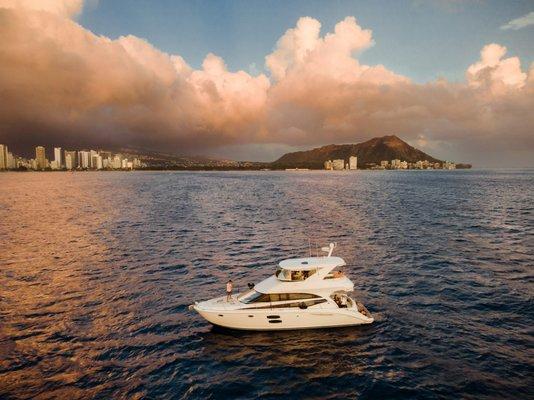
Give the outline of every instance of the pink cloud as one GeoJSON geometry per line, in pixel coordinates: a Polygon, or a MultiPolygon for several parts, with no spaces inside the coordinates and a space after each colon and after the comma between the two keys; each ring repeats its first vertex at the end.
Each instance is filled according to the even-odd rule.
{"type": "Polygon", "coordinates": [[[357,56],[374,44],[371,30],[360,27],[354,17],[347,17],[336,25],[333,32],[320,36],[320,21],[304,16],[279,39],[273,52],[264,59],[271,76],[229,71],[223,59],[215,54],[207,54],[200,69],[194,69],[179,55],[162,52],[143,39],[129,35],[114,40],[88,31],[71,19],[83,6],[82,1],[33,2],[28,0],[23,7],[8,0],[0,0],[0,90],[3,106],[0,110],[0,142],[22,146],[43,143],[70,145],[120,146],[125,144],[169,151],[199,152],[234,145],[255,146],[262,143],[297,146],[362,140],[376,135],[397,134],[429,148],[437,143],[446,144],[448,149],[459,149],[468,156],[480,151],[533,149],[534,67],[523,73],[518,57],[505,58],[506,48],[497,44],[490,44],[482,49],[480,58],[466,70],[466,83],[453,83],[442,80],[419,85],[381,65],[364,65],[357,56]]]}
{"type": "Polygon", "coordinates": [[[72,17],[77,15],[82,11],[84,0],[0,0],[0,8],[9,8],[27,10],[33,10],[44,11],[59,15],[66,17],[72,17]]]}

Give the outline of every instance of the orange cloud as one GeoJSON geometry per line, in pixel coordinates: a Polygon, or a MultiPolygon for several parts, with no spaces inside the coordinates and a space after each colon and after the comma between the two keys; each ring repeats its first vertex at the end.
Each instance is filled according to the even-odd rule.
{"type": "Polygon", "coordinates": [[[228,71],[223,59],[213,54],[207,55],[200,69],[194,69],[180,56],[162,52],[143,39],[129,35],[114,40],[93,34],[71,19],[84,7],[82,1],[24,1],[0,0],[0,90],[3,105],[0,109],[0,141],[16,146],[50,143],[66,146],[134,146],[180,152],[198,152],[227,145],[246,145],[274,143],[296,146],[355,141],[374,136],[394,133],[428,146],[439,143],[468,157],[482,147],[485,151],[533,149],[534,69],[523,73],[518,57],[505,58],[506,48],[494,43],[482,48],[481,58],[466,70],[466,83],[453,83],[442,80],[419,85],[381,65],[363,65],[357,55],[374,44],[371,30],[360,27],[354,17],[347,17],[336,25],[333,32],[320,36],[320,22],[310,17],[302,18],[279,39],[274,50],[265,60],[270,76],[228,71]]]}
{"type": "Polygon", "coordinates": [[[82,11],[84,0],[0,0],[0,8],[9,8],[27,10],[35,10],[44,11],[59,15],[66,17],[72,17],[77,15],[82,11]]]}

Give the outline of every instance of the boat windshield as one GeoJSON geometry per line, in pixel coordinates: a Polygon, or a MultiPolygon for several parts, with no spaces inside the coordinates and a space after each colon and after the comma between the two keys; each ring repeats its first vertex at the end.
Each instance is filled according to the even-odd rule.
{"type": "Polygon", "coordinates": [[[238,300],[243,303],[247,304],[258,301],[262,301],[263,300],[259,298],[266,295],[266,300],[263,301],[269,301],[269,296],[259,292],[253,289],[249,290],[249,291],[238,297],[238,300]]]}
{"type": "Polygon", "coordinates": [[[316,268],[312,270],[296,271],[288,270],[280,268],[276,271],[276,276],[279,280],[286,281],[301,281],[306,279],[317,272],[316,268]]]}

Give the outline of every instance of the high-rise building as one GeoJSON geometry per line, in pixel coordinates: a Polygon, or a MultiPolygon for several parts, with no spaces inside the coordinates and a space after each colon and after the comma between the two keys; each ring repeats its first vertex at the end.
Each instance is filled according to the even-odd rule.
{"type": "Polygon", "coordinates": [[[95,158],[98,154],[98,152],[94,150],[90,150],[89,155],[89,167],[95,169],[96,169],[96,158],[95,158]]]}
{"type": "Polygon", "coordinates": [[[75,151],[65,151],[65,165],[67,170],[72,170],[76,168],[77,164],[76,160],[76,156],[77,152],[75,151]]]}
{"type": "Polygon", "coordinates": [[[352,170],[356,170],[357,168],[357,158],[356,156],[353,156],[349,157],[349,169],[352,170]]]}
{"type": "Polygon", "coordinates": [[[42,170],[46,168],[47,166],[45,150],[46,149],[42,146],[37,146],[35,150],[36,152],[36,158],[35,156],[36,164],[36,169],[42,170]]]}
{"type": "Polygon", "coordinates": [[[113,158],[112,167],[114,169],[121,169],[122,167],[122,156],[119,154],[118,154],[113,158]]]}
{"type": "Polygon", "coordinates": [[[7,157],[6,168],[9,169],[15,169],[17,168],[16,159],[14,155],[10,152],[7,153],[7,157]]]}
{"type": "Polygon", "coordinates": [[[341,170],[345,169],[345,161],[342,159],[336,159],[332,161],[332,166],[334,170],[341,170]]]}
{"type": "Polygon", "coordinates": [[[86,169],[90,168],[90,152],[86,151],[80,151],[78,154],[79,157],[78,162],[79,167],[83,168],[81,169],[86,169]]]}
{"type": "Polygon", "coordinates": [[[57,169],[61,169],[63,165],[62,160],[62,154],[61,147],[55,147],[54,150],[54,159],[56,166],[57,169]]]}
{"type": "Polygon", "coordinates": [[[8,168],[7,163],[7,155],[8,151],[7,149],[7,145],[0,144],[0,170],[6,169],[8,168]]]}
{"type": "Polygon", "coordinates": [[[65,165],[67,170],[72,170],[73,168],[72,156],[69,152],[65,152],[65,165]]]}
{"type": "Polygon", "coordinates": [[[99,170],[103,168],[103,162],[102,157],[98,154],[91,156],[92,163],[91,164],[93,169],[95,169],[99,170]]]}

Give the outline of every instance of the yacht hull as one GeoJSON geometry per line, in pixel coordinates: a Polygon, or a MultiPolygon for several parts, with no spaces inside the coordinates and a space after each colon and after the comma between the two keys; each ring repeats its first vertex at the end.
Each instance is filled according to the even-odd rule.
{"type": "Polygon", "coordinates": [[[338,309],[290,309],[286,310],[278,309],[256,310],[206,310],[196,305],[192,307],[204,318],[211,324],[231,329],[259,331],[289,330],[306,329],[328,328],[352,326],[372,323],[375,319],[366,316],[353,309],[346,309],[342,308],[338,309]]]}

